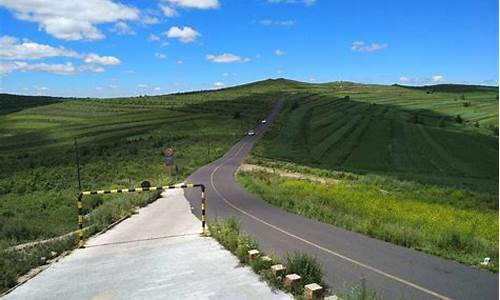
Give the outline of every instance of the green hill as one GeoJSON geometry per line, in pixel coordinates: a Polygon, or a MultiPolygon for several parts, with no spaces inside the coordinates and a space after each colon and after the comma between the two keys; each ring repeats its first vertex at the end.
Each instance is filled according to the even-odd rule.
{"type": "Polygon", "coordinates": [[[333,83],[315,86],[313,93],[290,102],[277,125],[258,145],[254,153],[260,157],[290,161],[321,168],[366,173],[388,174],[433,183],[457,185],[479,189],[498,190],[498,136],[498,109],[497,90],[488,88],[469,92],[463,98],[461,93],[441,92],[427,93],[423,90],[389,86],[333,83]]]}

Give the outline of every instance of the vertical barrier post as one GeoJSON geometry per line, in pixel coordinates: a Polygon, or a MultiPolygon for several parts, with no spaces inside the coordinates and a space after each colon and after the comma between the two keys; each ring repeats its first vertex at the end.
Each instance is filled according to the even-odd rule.
{"type": "Polygon", "coordinates": [[[200,185],[201,189],[201,213],[202,227],[202,231],[203,235],[205,235],[207,234],[206,223],[206,202],[205,191],[205,187],[204,185],[200,185]]]}
{"type": "Polygon", "coordinates": [[[83,209],[82,198],[83,194],[81,193],[82,192],[78,193],[77,201],[78,215],[78,221],[79,229],[78,233],[79,237],[78,247],[80,248],[84,248],[84,241],[83,222],[83,209]]]}

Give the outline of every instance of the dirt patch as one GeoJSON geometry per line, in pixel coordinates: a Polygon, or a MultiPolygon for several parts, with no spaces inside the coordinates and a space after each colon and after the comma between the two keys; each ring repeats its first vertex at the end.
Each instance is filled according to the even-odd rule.
{"type": "Polygon", "coordinates": [[[339,182],[339,180],[330,178],[326,178],[308,174],[287,171],[282,169],[271,168],[262,166],[250,164],[243,164],[238,168],[237,172],[242,171],[259,171],[266,172],[278,175],[282,177],[291,178],[295,179],[308,180],[325,184],[335,184],[339,182]]]}

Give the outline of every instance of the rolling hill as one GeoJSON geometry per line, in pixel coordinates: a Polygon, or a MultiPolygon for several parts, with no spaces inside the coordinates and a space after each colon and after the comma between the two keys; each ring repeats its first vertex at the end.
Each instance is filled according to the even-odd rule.
{"type": "MultiPolygon", "coordinates": [[[[72,240],[19,252],[3,251],[10,246],[62,235],[76,229],[75,195],[77,188],[73,143],[76,137],[80,146],[83,189],[133,186],[148,178],[154,184],[166,184],[182,180],[199,167],[217,158],[267,114],[276,99],[285,98],[287,103],[278,123],[257,145],[252,155],[260,160],[283,161],[328,171],[346,171],[361,174],[380,174],[442,186],[464,188],[486,192],[481,199],[498,197],[498,91],[494,88],[451,88],[436,88],[430,94],[426,88],[358,84],[350,82],[314,84],[282,79],[271,79],[225,89],[167,95],[106,99],[59,98],[0,94],[0,270],[0,290],[12,286],[18,276],[40,263],[36,258],[47,254],[53,249],[64,250],[74,246],[72,240]],[[168,177],[162,164],[162,149],[167,146],[175,147],[177,169],[173,177],[168,177]]],[[[130,213],[136,206],[146,204],[154,195],[99,196],[85,203],[86,223],[92,233],[130,213]]],[[[487,210],[499,211],[487,201],[487,210]]]]}

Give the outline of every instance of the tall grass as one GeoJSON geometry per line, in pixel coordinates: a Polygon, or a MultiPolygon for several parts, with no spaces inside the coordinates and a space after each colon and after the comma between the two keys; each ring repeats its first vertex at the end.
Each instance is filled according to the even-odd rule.
{"type": "Polygon", "coordinates": [[[400,245],[413,248],[459,261],[468,264],[477,265],[486,257],[491,257],[493,262],[488,268],[498,271],[498,214],[495,210],[486,208],[453,207],[454,197],[460,198],[459,193],[447,194],[438,187],[432,187],[422,194],[400,191],[386,187],[387,190],[381,189],[381,185],[368,181],[341,181],[336,184],[328,185],[300,180],[285,179],[268,173],[250,172],[239,172],[237,179],[244,187],[271,203],[292,212],[400,245]],[[435,198],[443,197],[442,201],[429,201],[425,196],[435,192],[435,198]]]}

